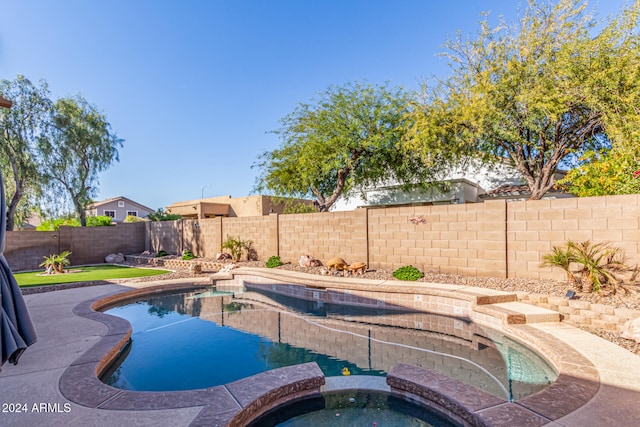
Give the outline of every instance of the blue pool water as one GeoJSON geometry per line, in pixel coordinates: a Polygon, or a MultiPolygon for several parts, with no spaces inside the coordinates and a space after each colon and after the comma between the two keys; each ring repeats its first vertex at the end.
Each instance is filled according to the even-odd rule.
{"type": "Polygon", "coordinates": [[[340,376],[346,368],[351,375],[383,375],[398,362],[426,367],[456,378],[503,398],[518,399],[542,389],[556,378],[555,372],[544,360],[527,348],[493,331],[484,329],[463,320],[406,310],[325,304],[297,299],[259,289],[252,289],[246,292],[229,295],[213,291],[151,295],[132,303],[110,309],[106,313],[127,319],[133,326],[131,341],[113,366],[103,374],[102,381],[119,388],[141,391],[164,391],[198,389],[224,384],[271,369],[314,361],[318,364],[326,376],[340,376]]]}
{"type": "Polygon", "coordinates": [[[335,358],[219,324],[173,311],[158,313],[156,307],[145,301],[112,309],[107,312],[129,320],[133,327],[131,346],[125,360],[104,382],[119,388],[142,391],[160,391],[197,389],[220,385],[276,368],[315,361],[327,376],[341,375],[342,369],[346,367],[352,374],[385,375],[383,371],[363,369],[348,361],[335,358]]]}

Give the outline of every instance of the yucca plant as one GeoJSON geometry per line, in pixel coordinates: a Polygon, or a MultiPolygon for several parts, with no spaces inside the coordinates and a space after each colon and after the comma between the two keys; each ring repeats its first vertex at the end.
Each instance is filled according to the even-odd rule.
{"type": "Polygon", "coordinates": [[[623,252],[620,248],[614,247],[608,242],[593,243],[588,240],[581,243],[569,242],[568,249],[572,251],[575,261],[583,266],[581,272],[583,276],[582,283],[582,288],[583,292],[599,292],[603,286],[609,284],[613,285],[614,293],[620,283],[620,279],[615,275],[617,273],[629,271],[629,267],[625,263],[625,257],[623,252]]]}

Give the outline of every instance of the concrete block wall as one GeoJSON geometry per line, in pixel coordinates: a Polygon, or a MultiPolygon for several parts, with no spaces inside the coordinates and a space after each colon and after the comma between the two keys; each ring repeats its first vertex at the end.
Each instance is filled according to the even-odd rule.
{"type": "MultiPolygon", "coordinates": [[[[267,215],[263,216],[223,218],[222,223],[222,243],[229,237],[238,238],[242,240],[252,240],[251,246],[255,256],[259,259],[267,259],[272,255],[277,255],[277,253],[269,253],[273,246],[270,241],[271,235],[269,228],[272,223],[271,216],[267,215]]],[[[218,246],[218,253],[220,248],[218,246]]]]}
{"type": "Polygon", "coordinates": [[[15,271],[34,270],[39,268],[38,266],[43,260],[46,255],[61,253],[60,236],[59,232],[11,231],[7,231],[5,235],[5,247],[4,254],[11,269],[15,271]]]}
{"type": "Polygon", "coordinates": [[[367,210],[360,209],[355,211],[345,212],[277,215],[279,222],[279,255],[284,262],[297,262],[300,256],[306,254],[310,255],[325,262],[334,257],[340,257],[349,263],[362,261],[367,263],[367,210]]]}
{"type": "Polygon", "coordinates": [[[6,237],[4,254],[12,270],[17,271],[38,269],[43,257],[65,251],[72,251],[69,259],[72,265],[100,263],[104,262],[105,256],[111,253],[139,253],[145,249],[145,224],[141,223],[121,224],[109,227],[61,227],[57,232],[13,231],[7,232],[6,237]]]}
{"type": "Polygon", "coordinates": [[[191,249],[199,257],[214,257],[226,236],[238,236],[244,240],[252,240],[257,258],[264,261],[273,255],[279,255],[284,262],[296,262],[301,255],[309,254],[325,262],[332,257],[342,257],[349,263],[364,261],[372,268],[393,270],[401,266],[411,264],[424,271],[478,276],[564,280],[564,274],[559,268],[543,268],[539,266],[543,255],[550,252],[553,246],[565,244],[567,240],[600,242],[609,241],[624,251],[630,265],[640,264],[640,195],[626,195],[514,202],[492,201],[476,204],[363,209],[347,212],[282,215],[276,214],[252,217],[220,218],[127,224],[104,228],[80,228],[64,227],[55,235],[42,232],[7,232],[5,255],[15,270],[35,269],[45,255],[66,250],[74,252],[73,262],[99,262],[106,254],[114,252],[133,253],[148,250],[155,252],[161,249],[171,254],[180,254],[183,249],[191,249]],[[410,220],[414,217],[421,217],[427,222],[416,224],[410,220]]]}
{"type": "Polygon", "coordinates": [[[149,222],[144,223],[146,228],[145,243],[145,250],[156,252],[162,250],[170,254],[176,254],[181,253],[183,246],[183,223],[182,219],[177,221],[171,221],[149,222]]]}
{"type": "Polygon", "coordinates": [[[69,258],[73,264],[80,264],[103,263],[106,255],[113,253],[138,253],[144,250],[145,232],[145,223],[123,223],[116,226],[104,227],[60,227],[61,250],[68,250],[73,253],[69,258]]]}
{"type": "Polygon", "coordinates": [[[516,277],[540,279],[550,278],[564,281],[565,273],[557,268],[540,267],[542,256],[551,251],[553,246],[564,246],[569,239],[580,243],[587,240],[594,242],[609,242],[623,250],[630,265],[640,264],[640,195],[624,195],[622,196],[611,196],[527,201],[507,203],[507,245],[509,277],[516,277]]]}
{"type": "MultiPolygon", "coordinates": [[[[222,236],[222,222],[221,218],[210,218],[212,219],[183,220],[182,230],[183,230],[182,242],[184,249],[188,249],[192,251],[196,257],[214,258],[216,254],[221,252],[222,236]]],[[[172,254],[179,254],[177,252],[172,254]]]]}
{"type": "Polygon", "coordinates": [[[408,207],[369,210],[368,225],[370,268],[394,269],[404,265],[413,265],[424,271],[485,276],[506,277],[505,206],[505,201],[491,201],[481,204],[408,207]],[[410,220],[415,217],[425,219],[426,223],[415,223],[410,220]]]}

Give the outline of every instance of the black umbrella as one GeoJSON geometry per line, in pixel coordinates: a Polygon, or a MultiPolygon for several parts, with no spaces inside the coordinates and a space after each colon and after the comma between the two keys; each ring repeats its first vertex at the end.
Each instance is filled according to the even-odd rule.
{"type": "Polygon", "coordinates": [[[18,285],[4,256],[6,221],[6,208],[3,179],[0,172],[0,311],[0,334],[1,356],[0,368],[6,362],[17,364],[20,357],[27,347],[36,342],[37,338],[29,313],[18,285]]]}

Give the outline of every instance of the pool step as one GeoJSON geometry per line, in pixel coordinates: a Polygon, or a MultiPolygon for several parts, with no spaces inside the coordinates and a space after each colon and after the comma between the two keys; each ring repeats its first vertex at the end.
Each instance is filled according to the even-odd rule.
{"type": "Polygon", "coordinates": [[[474,310],[502,319],[507,324],[526,324],[552,322],[559,322],[563,319],[560,313],[548,309],[519,302],[504,302],[478,306],[474,310]]]}

